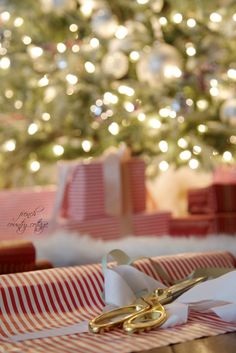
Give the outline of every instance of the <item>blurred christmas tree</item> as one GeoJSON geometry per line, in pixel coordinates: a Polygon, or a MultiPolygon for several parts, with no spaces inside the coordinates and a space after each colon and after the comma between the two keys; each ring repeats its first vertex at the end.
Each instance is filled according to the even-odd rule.
{"type": "Polygon", "coordinates": [[[59,159],[71,159],[101,154],[106,148],[124,141],[132,148],[133,154],[143,154],[149,163],[149,172],[153,173],[159,169],[166,170],[170,164],[178,165],[187,164],[192,168],[210,167],[218,161],[234,162],[236,133],[236,0],[191,0],[39,0],[0,0],[0,75],[1,79],[0,96],[1,111],[0,116],[0,185],[6,187],[16,185],[50,183],[50,168],[59,159]]]}

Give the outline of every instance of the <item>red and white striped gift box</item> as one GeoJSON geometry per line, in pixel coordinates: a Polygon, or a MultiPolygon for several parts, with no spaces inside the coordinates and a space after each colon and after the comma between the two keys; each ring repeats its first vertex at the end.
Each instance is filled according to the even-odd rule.
{"type": "Polygon", "coordinates": [[[169,229],[171,214],[170,212],[157,212],[155,213],[147,213],[133,214],[132,217],[132,230],[133,234],[138,236],[149,235],[165,235],[169,234],[169,229]]]}
{"type": "Polygon", "coordinates": [[[39,187],[5,190],[0,191],[0,239],[19,238],[37,233],[37,234],[41,234],[47,231],[48,220],[50,219],[54,205],[56,188],[57,187],[51,186],[49,187],[39,187]],[[40,223],[42,226],[40,229],[40,223]]]}
{"type": "MultiPolygon", "coordinates": [[[[191,312],[187,324],[165,329],[159,329],[132,335],[126,335],[122,330],[118,329],[98,335],[86,333],[19,341],[14,343],[14,338],[20,334],[31,333],[54,328],[63,327],[93,318],[101,312],[104,305],[102,295],[104,281],[100,265],[88,265],[79,267],[63,268],[17,274],[5,275],[1,276],[1,293],[2,297],[1,308],[1,347],[5,352],[50,353],[68,353],[72,352],[89,353],[112,353],[116,352],[123,353],[145,350],[194,339],[205,336],[209,336],[236,331],[236,323],[226,323],[212,314],[191,312]]],[[[235,268],[235,258],[227,252],[212,253],[172,255],[152,259],[167,272],[172,279],[179,280],[186,276],[197,268],[208,267],[235,268]]],[[[149,259],[142,259],[135,264],[138,269],[155,278],[161,280],[149,259]]]]}
{"type": "Polygon", "coordinates": [[[112,216],[104,216],[102,217],[97,217],[89,220],[81,221],[62,219],[58,221],[57,225],[60,229],[64,229],[73,232],[78,232],[81,234],[86,234],[91,236],[94,238],[99,238],[105,240],[109,240],[121,237],[121,232],[120,221],[118,217],[112,216]]]}

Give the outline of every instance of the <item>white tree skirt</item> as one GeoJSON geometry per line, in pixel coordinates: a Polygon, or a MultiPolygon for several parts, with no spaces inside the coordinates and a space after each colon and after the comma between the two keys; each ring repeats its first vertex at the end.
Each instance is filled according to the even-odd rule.
{"type": "Polygon", "coordinates": [[[203,238],[194,236],[189,237],[151,236],[147,236],[137,237],[131,236],[110,241],[97,240],[85,235],[79,235],[60,231],[50,236],[32,239],[36,247],[37,259],[48,259],[56,266],[67,266],[101,262],[101,257],[113,249],[121,249],[127,253],[130,257],[145,256],[153,256],[174,254],[188,252],[204,252],[218,250],[225,250],[229,251],[236,256],[236,235],[232,236],[228,235],[216,235],[208,236],[203,238]]]}

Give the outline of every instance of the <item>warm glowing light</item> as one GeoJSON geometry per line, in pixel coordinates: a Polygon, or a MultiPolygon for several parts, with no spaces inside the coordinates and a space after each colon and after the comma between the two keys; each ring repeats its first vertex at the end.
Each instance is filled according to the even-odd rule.
{"type": "Polygon", "coordinates": [[[109,132],[113,135],[117,135],[118,134],[120,129],[119,130],[119,126],[116,122],[112,122],[109,126],[108,128],[109,132]]]}
{"type": "Polygon", "coordinates": [[[132,112],[135,110],[135,107],[133,103],[129,102],[125,102],[124,105],[124,107],[126,111],[131,113],[132,112]]]}
{"type": "Polygon", "coordinates": [[[20,109],[22,108],[23,104],[24,103],[20,100],[16,100],[14,104],[14,107],[19,110],[20,109]]]}
{"type": "Polygon", "coordinates": [[[148,0],[136,0],[138,4],[142,4],[140,5],[146,4],[150,1],[148,0]]]}
{"type": "Polygon", "coordinates": [[[21,27],[22,26],[24,22],[23,18],[19,17],[17,17],[14,21],[14,26],[17,27],[21,27]]]}
{"type": "Polygon", "coordinates": [[[132,51],[129,56],[131,60],[135,62],[136,61],[138,61],[140,57],[140,54],[136,51],[132,51]]]}
{"type": "Polygon", "coordinates": [[[85,62],[84,66],[86,71],[89,73],[94,73],[95,71],[95,65],[92,63],[88,61],[86,62],[85,62]]]}
{"type": "Polygon", "coordinates": [[[196,54],[196,50],[192,43],[187,43],[186,46],[186,54],[189,56],[194,56],[196,54]]]}
{"type": "Polygon", "coordinates": [[[148,124],[151,128],[158,129],[160,128],[162,124],[161,123],[158,119],[154,118],[150,118],[152,119],[149,119],[148,124]]]}
{"type": "Polygon", "coordinates": [[[179,67],[178,67],[174,65],[166,65],[164,68],[164,76],[167,78],[171,78],[169,79],[176,78],[180,78],[182,76],[182,72],[179,67]]]}
{"type": "Polygon", "coordinates": [[[190,159],[189,163],[188,163],[190,168],[193,169],[197,169],[199,166],[199,161],[196,159],[190,159]]]}
{"type": "Polygon", "coordinates": [[[184,123],[185,119],[183,116],[178,116],[178,118],[177,119],[180,124],[184,123]]]}
{"type": "Polygon", "coordinates": [[[2,57],[0,60],[0,68],[5,70],[9,68],[11,64],[11,62],[9,58],[5,56],[6,57],[2,57]]]}
{"type": "Polygon", "coordinates": [[[218,83],[217,79],[212,79],[210,80],[210,84],[213,88],[214,87],[218,86],[218,83]]]}
{"type": "Polygon", "coordinates": [[[159,111],[160,116],[165,118],[169,116],[171,109],[168,107],[163,107],[165,108],[161,108],[159,111]]]}
{"type": "Polygon", "coordinates": [[[196,104],[199,110],[203,111],[207,109],[209,105],[208,101],[204,99],[201,99],[197,101],[196,104]]]}
{"type": "Polygon", "coordinates": [[[38,130],[39,129],[38,124],[34,123],[31,123],[28,128],[28,134],[31,135],[35,134],[38,130]]]}
{"type": "Polygon", "coordinates": [[[168,151],[168,145],[167,141],[161,140],[159,143],[159,145],[160,151],[164,153],[168,151]]]}
{"type": "Polygon", "coordinates": [[[74,44],[72,47],[72,52],[74,53],[78,53],[80,49],[79,45],[78,44],[74,44]]]}
{"type": "Polygon", "coordinates": [[[219,89],[216,87],[211,87],[209,91],[211,96],[215,97],[219,95],[219,89]]]}
{"type": "Polygon", "coordinates": [[[228,70],[227,73],[228,77],[231,79],[236,80],[236,69],[232,69],[232,68],[228,70]]]}
{"type": "Polygon", "coordinates": [[[73,25],[72,23],[69,27],[69,29],[71,32],[75,32],[78,31],[78,25],[73,23],[73,25]]]}
{"type": "Polygon", "coordinates": [[[49,121],[51,117],[51,116],[48,112],[44,112],[42,115],[42,120],[47,121],[49,121]]]}
{"type": "Polygon", "coordinates": [[[14,151],[16,147],[16,141],[13,139],[6,141],[3,145],[3,149],[8,152],[14,151]]]}
{"type": "Polygon", "coordinates": [[[57,44],[57,51],[60,53],[64,53],[65,52],[67,48],[65,44],[61,42],[57,44]]]}
{"type": "Polygon", "coordinates": [[[173,22],[178,24],[182,22],[183,18],[182,14],[181,13],[178,13],[174,14],[172,18],[173,18],[173,22]]]}
{"type": "Polygon", "coordinates": [[[179,155],[180,159],[182,160],[186,160],[190,159],[192,154],[191,153],[189,150],[184,150],[186,151],[182,151],[179,155]]]}
{"type": "Polygon", "coordinates": [[[66,77],[67,82],[70,84],[75,85],[78,81],[78,77],[75,75],[71,74],[67,74],[66,77]]]}
{"type": "Polygon", "coordinates": [[[8,11],[5,11],[0,14],[0,19],[4,22],[10,21],[9,20],[11,15],[10,14],[8,11]]]}
{"type": "Polygon", "coordinates": [[[235,22],[236,22],[236,13],[234,13],[232,17],[235,22]]]}
{"type": "Polygon", "coordinates": [[[91,14],[93,10],[94,6],[94,4],[92,0],[88,0],[84,2],[83,3],[80,8],[80,9],[82,13],[85,17],[89,17],[91,14]]]}
{"type": "Polygon", "coordinates": [[[100,43],[98,39],[94,37],[95,38],[93,38],[90,40],[90,44],[92,48],[98,48],[100,44],[100,43]]]}
{"type": "Polygon", "coordinates": [[[96,104],[99,108],[100,107],[103,105],[103,100],[99,99],[96,100],[96,104]]]}
{"type": "Polygon", "coordinates": [[[232,159],[232,153],[229,151],[225,151],[223,154],[223,159],[226,161],[231,161],[232,159]]]}
{"type": "Polygon", "coordinates": [[[200,124],[200,126],[199,124],[197,128],[200,133],[205,133],[208,129],[206,125],[202,124],[200,124]]]}
{"type": "Polygon", "coordinates": [[[161,161],[159,164],[159,169],[164,172],[165,171],[167,171],[169,167],[169,165],[167,161],[161,161]]]}
{"type": "Polygon", "coordinates": [[[200,146],[196,145],[194,146],[193,147],[193,153],[196,155],[200,154],[202,150],[202,148],[200,146]]]}
{"type": "Polygon", "coordinates": [[[222,21],[222,17],[219,13],[215,12],[213,13],[211,13],[210,18],[211,21],[213,22],[218,23],[222,21]]]}
{"type": "Polygon", "coordinates": [[[166,26],[168,22],[166,18],[164,17],[160,17],[159,22],[161,25],[162,26],[166,26]]]}
{"type": "Polygon", "coordinates": [[[191,98],[187,98],[189,99],[186,99],[186,105],[190,106],[189,107],[193,106],[193,102],[194,103],[192,99],[191,98]]]}
{"type": "Polygon", "coordinates": [[[14,94],[13,90],[9,89],[8,88],[5,92],[5,94],[6,98],[10,99],[11,98],[15,95],[14,94]]]}
{"type": "Polygon", "coordinates": [[[54,145],[53,148],[53,152],[56,156],[60,156],[63,155],[64,151],[64,147],[60,145],[54,145]]]}
{"type": "Polygon", "coordinates": [[[43,49],[40,47],[34,46],[30,46],[29,48],[28,46],[29,55],[30,55],[32,59],[36,59],[40,57],[43,53],[43,49]]]}
{"type": "Polygon", "coordinates": [[[34,161],[30,163],[30,170],[33,172],[37,172],[40,168],[40,163],[38,161],[34,161]]]}
{"type": "Polygon", "coordinates": [[[122,85],[118,87],[118,91],[120,94],[124,94],[128,96],[133,96],[135,92],[133,88],[125,85],[122,85]]]}
{"type": "Polygon", "coordinates": [[[26,35],[22,37],[22,41],[25,45],[29,45],[32,41],[31,37],[27,35],[26,35]]]}
{"type": "Polygon", "coordinates": [[[141,113],[138,114],[137,119],[141,122],[145,121],[146,117],[146,115],[145,114],[141,112],[141,113]]]}
{"type": "Polygon", "coordinates": [[[195,27],[196,25],[196,20],[192,18],[191,18],[187,20],[187,26],[191,28],[195,27]]]}
{"type": "Polygon", "coordinates": [[[103,101],[105,105],[106,104],[114,104],[118,103],[118,97],[110,92],[105,92],[103,101]]]}
{"type": "Polygon", "coordinates": [[[186,139],[182,138],[180,138],[177,143],[179,147],[184,148],[186,148],[188,145],[188,141],[187,143],[186,139]]]}
{"type": "Polygon", "coordinates": [[[120,27],[119,25],[115,33],[115,37],[119,39],[121,39],[125,38],[128,33],[128,29],[124,26],[120,25],[120,27]]]}
{"type": "Polygon", "coordinates": [[[85,152],[89,152],[91,150],[92,146],[92,145],[91,141],[87,140],[84,140],[82,143],[82,148],[85,152]]]}
{"type": "Polygon", "coordinates": [[[230,136],[230,140],[229,138],[231,144],[236,144],[236,136],[234,135],[230,136]]]}
{"type": "Polygon", "coordinates": [[[47,86],[49,82],[49,80],[47,76],[48,75],[44,75],[38,82],[38,86],[41,87],[47,86]]]}

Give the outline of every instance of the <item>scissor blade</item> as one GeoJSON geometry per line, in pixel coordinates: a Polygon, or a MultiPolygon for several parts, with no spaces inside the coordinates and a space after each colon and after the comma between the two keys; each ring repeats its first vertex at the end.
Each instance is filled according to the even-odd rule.
{"type": "Polygon", "coordinates": [[[206,280],[208,278],[206,277],[200,277],[196,278],[185,280],[174,285],[168,288],[168,291],[171,298],[172,301],[188,290],[197,284],[202,282],[206,280]]]}

